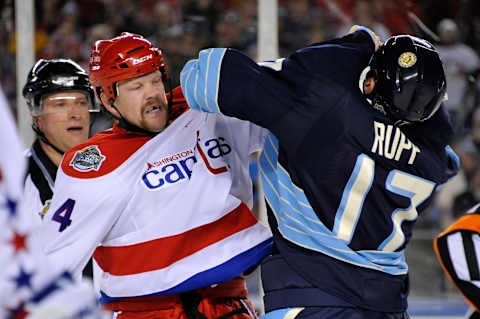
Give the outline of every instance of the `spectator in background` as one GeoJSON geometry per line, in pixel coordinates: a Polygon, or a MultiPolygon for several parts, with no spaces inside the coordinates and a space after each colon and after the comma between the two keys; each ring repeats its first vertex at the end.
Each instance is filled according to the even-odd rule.
{"type": "Polygon", "coordinates": [[[463,215],[463,214],[477,203],[480,202],[480,168],[477,162],[473,170],[471,179],[467,185],[467,189],[463,192],[459,194],[454,198],[452,208],[452,215],[453,219],[456,219],[463,215]]]}
{"type": "Polygon", "coordinates": [[[459,41],[457,24],[452,19],[444,19],[439,22],[437,29],[441,41],[437,46],[438,52],[443,62],[448,85],[447,88],[448,99],[445,103],[446,108],[450,114],[457,135],[463,133],[463,128],[466,114],[471,110],[466,108],[464,97],[466,93],[467,84],[467,74],[480,67],[480,61],[476,52],[470,47],[459,41]]]}
{"type": "Polygon", "coordinates": [[[81,48],[82,42],[82,34],[76,30],[79,30],[78,19],[78,6],[73,2],[68,2],[62,9],[60,13],[60,23],[56,29],[52,33],[48,40],[48,44],[39,52],[39,55],[50,60],[56,57],[67,57],[75,61],[81,61],[82,57],[82,52],[81,48]]]}
{"type": "Polygon", "coordinates": [[[216,26],[221,10],[220,6],[218,5],[218,1],[210,0],[197,0],[195,1],[185,1],[185,2],[182,8],[184,19],[187,21],[193,22],[196,28],[199,33],[214,36],[216,31],[216,26]]]}
{"type": "Polygon", "coordinates": [[[480,53],[480,1],[476,0],[465,0],[461,2],[461,6],[459,10],[458,17],[459,27],[462,31],[462,39],[465,39],[465,43],[474,49],[478,53],[480,53]]]}
{"type": "MultiPolygon", "coordinates": [[[[111,37],[114,35],[114,28],[111,24],[105,23],[98,23],[100,24],[95,24],[89,27],[86,31],[86,36],[90,41],[94,42],[100,39],[111,37]]],[[[82,57],[81,61],[85,62],[88,68],[89,53],[90,47],[87,42],[82,42],[81,55],[82,57]]],[[[80,66],[85,67],[82,62],[80,66]]]]}
{"type": "Polygon", "coordinates": [[[399,0],[388,0],[390,1],[375,0],[376,6],[381,6],[381,9],[376,10],[383,12],[383,22],[388,29],[392,35],[405,34],[412,34],[413,32],[411,25],[408,18],[408,12],[410,11],[417,15],[418,15],[418,5],[411,1],[399,0]]]}
{"type": "MultiPolygon", "coordinates": [[[[312,35],[314,31],[317,21],[317,16],[319,15],[319,11],[312,8],[309,0],[300,0],[296,1],[285,1],[281,7],[281,13],[279,17],[279,35],[280,55],[282,56],[299,49],[310,43],[312,35]]],[[[314,36],[319,38],[324,36],[317,33],[314,36]]]]}
{"type": "Polygon", "coordinates": [[[463,213],[473,205],[471,193],[469,193],[471,182],[476,171],[480,161],[480,157],[477,149],[470,138],[459,139],[451,146],[459,156],[461,165],[458,174],[447,183],[440,188],[435,194],[434,207],[439,210],[440,220],[438,221],[441,228],[445,228],[452,223],[459,213],[463,213]]]}
{"type": "Polygon", "coordinates": [[[243,1],[238,1],[235,7],[235,10],[238,14],[239,19],[240,23],[241,32],[245,42],[248,43],[248,47],[256,45],[257,37],[257,11],[258,9],[257,0],[241,0],[243,1]]]}
{"type": "Polygon", "coordinates": [[[383,15],[383,11],[377,11],[383,7],[381,6],[375,6],[373,0],[356,0],[353,6],[352,15],[351,20],[349,21],[341,27],[339,33],[336,35],[341,35],[346,34],[352,24],[355,25],[361,25],[365,26],[369,28],[377,34],[381,41],[385,41],[390,35],[388,28],[382,23],[383,15]]]}
{"type": "Polygon", "coordinates": [[[244,33],[241,27],[240,22],[240,18],[237,12],[232,10],[226,12],[220,16],[216,28],[215,37],[213,38],[213,42],[209,44],[209,46],[222,47],[227,46],[235,48],[239,50],[246,51],[248,50],[250,46],[256,44],[252,40],[248,35],[248,33],[244,33]]]}

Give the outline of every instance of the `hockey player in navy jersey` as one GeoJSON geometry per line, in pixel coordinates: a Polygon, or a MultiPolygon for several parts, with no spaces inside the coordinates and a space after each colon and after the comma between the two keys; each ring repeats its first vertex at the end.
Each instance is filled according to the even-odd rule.
{"type": "Polygon", "coordinates": [[[457,157],[447,145],[452,134],[452,128],[441,102],[445,98],[446,85],[442,64],[435,49],[425,41],[408,35],[389,38],[376,52],[376,37],[369,29],[356,26],[349,35],[300,49],[285,59],[259,64],[235,49],[217,48],[200,51],[198,60],[189,61],[181,72],[181,85],[187,101],[192,108],[208,112],[217,112],[253,122],[270,130],[260,158],[260,168],[267,206],[269,223],[274,234],[274,253],[261,263],[266,318],[407,318],[408,270],[404,254],[415,221],[428,205],[437,187],[456,174],[458,167],[457,157]]]}

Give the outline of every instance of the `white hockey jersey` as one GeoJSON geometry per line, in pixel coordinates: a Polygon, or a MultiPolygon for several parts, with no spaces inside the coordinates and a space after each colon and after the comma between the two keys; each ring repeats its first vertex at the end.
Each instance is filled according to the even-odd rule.
{"type": "Polygon", "coordinates": [[[22,199],[22,205],[36,218],[32,218],[32,222],[38,225],[41,223],[41,217],[48,209],[48,205],[53,195],[53,191],[57,169],[57,167],[51,160],[42,148],[39,139],[37,138],[31,147],[26,151],[27,165],[27,169],[23,194],[22,199]]]}
{"type": "Polygon", "coordinates": [[[42,229],[42,239],[45,244],[45,252],[60,266],[64,266],[79,276],[92,253],[94,257],[94,280],[104,302],[126,297],[178,293],[230,280],[255,265],[270,252],[272,243],[270,230],[259,222],[250,210],[252,203],[252,185],[248,168],[250,154],[262,148],[266,133],[264,129],[247,122],[219,115],[203,114],[187,109],[164,130],[153,138],[145,134],[129,132],[115,125],[113,129],[100,133],[66,153],[57,175],[53,198],[42,229]],[[238,136],[250,136],[242,140],[238,136]]]}

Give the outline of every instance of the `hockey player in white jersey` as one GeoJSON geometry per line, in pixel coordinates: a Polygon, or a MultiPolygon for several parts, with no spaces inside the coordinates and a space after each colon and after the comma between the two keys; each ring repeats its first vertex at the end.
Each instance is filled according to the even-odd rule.
{"type": "Polygon", "coordinates": [[[3,94],[0,89],[0,143],[4,151],[0,159],[0,266],[0,319],[81,319],[87,319],[100,318],[101,314],[94,294],[89,284],[75,282],[70,274],[60,269],[55,271],[42,254],[36,249],[31,234],[33,226],[31,212],[26,210],[22,202],[23,182],[26,164],[21,145],[12,116],[9,111],[3,94]]]}
{"type": "Polygon", "coordinates": [[[97,41],[92,47],[90,63],[90,81],[103,105],[118,120],[113,128],[98,134],[65,154],[58,172],[53,199],[43,225],[44,250],[55,263],[79,275],[92,253],[94,258],[94,280],[104,306],[116,312],[117,318],[255,318],[242,274],[258,264],[271,250],[271,233],[252,213],[252,185],[248,169],[249,156],[263,146],[266,131],[253,124],[221,115],[202,114],[189,109],[179,87],[166,93],[164,84],[169,82],[161,51],[139,35],[124,33],[116,38],[97,41]],[[240,132],[244,139],[234,138],[240,132]]]}

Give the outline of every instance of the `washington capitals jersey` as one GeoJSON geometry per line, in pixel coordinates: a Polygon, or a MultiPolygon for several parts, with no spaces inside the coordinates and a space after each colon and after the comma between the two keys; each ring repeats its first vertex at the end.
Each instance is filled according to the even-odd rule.
{"type": "MultiPolygon", "coordinates": [[[[105,303],[118,298],[179,293],[227,281],[256,265],[271,249],[271,234],[268,228],[260,223],[250,210],[252,203],[252,185],[248,168],[250,154],[259,150],[264,142],[265,131],[256,125],[221,115],[209,115],[187,109],[154,138],[149,135],[127,131],[115,125],[111,130],[99,133],[85,143],[74,148],[65,155],[57,176],[53,198],[42,229],[46,253],[58,264],[66,267],[78,275],[92,254],[94,261],[94,281],[105,303]],[[237,134],[245,137],[237,140],[237,134]]],[[[177,108],[186,105],[179,87],[174,91],[177,108]]]]}
{"type": "Polygon", "coordinates": [[[276,247],[291,267],[316,286],[334,295],[347,298],[352,304],[382,311],[404,311],[409,287],[406,281],[407,267],[404,255],[404,248],[410,237],[414,222],[430,202],[435,189],[455,174],[458,167],[457,158],[447,145],[453,129],[443,108],[427,122],[410,125],[398,126],[382,112],[372,107],[359,90],[359,79],[374,51],[374,43],[368,31],[360,30],[342,38],[310,46],[296,52],[287,58],[258,64],[239,52],[231,49],[210,49],[201,51],[198,60],[189,61],[182,71],[181,82],[184,93],[190,106],[208,112],[217,112],[251,121],[270,130],[260,158],[260,170],[267,204],[269,221],[273,231],[276,247]],[[363,288],[367,287],[378,294],[367,296],[363,288]],[[359,274],[368,274],[364,280],[359,274]]]}

